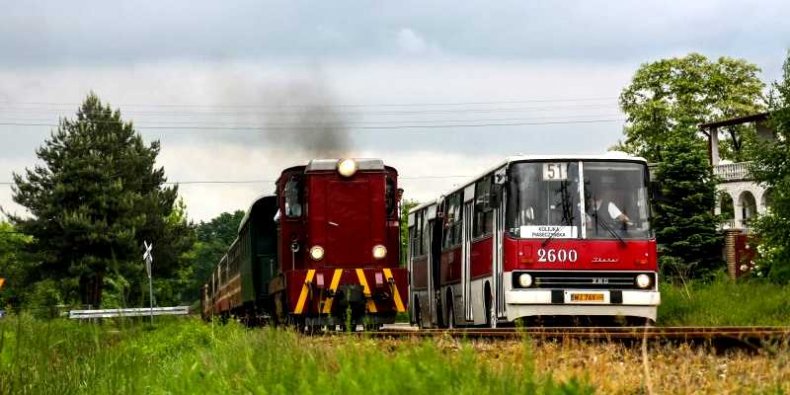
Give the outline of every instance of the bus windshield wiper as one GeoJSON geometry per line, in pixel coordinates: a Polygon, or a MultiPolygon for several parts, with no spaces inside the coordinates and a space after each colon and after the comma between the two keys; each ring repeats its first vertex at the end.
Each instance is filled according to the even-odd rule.
{"type": "Polygon", "coordinates": [[[595,221],[599,224],[613,236],[617,238],[621,244],[626,245],[628,245],[627,244],[622,237],[616,232],[604,221],[595,221]]]}

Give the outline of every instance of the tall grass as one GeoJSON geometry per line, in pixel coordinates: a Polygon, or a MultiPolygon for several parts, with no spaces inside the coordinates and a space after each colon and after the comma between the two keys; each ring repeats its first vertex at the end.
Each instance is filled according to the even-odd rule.
{"type": "Polygon", "coordinates": [[[325,337],[307,338],[288,331],[269,329],[248,330],[238,325],[210,325],[191,319],[160,322],[153,328],[129,322],[107,322],[101,325],[83,324],[58,320],[43,322],[21,315],[0,321],[0,393],[229,393],[292,394],[380,394],[425,393],[442,394],[589,393],[592,389],[573,378],[565,382],[555,382],[549,375],[535,372],[526,346],[517,360],[521,362],[504,369],[477,357],[473,347],[462,344],[450,354],[431,341],[398,342],[352,337],[341,339],[325,337]]]}
{"type": "Polygon", "coordinates": [[[658,311],[658,324],[664,326],[753,326],[790,325],[790,287],[757,280],[736,282],[725,278],[718,278],[711,282],[691,282],[684,284],[662,284],[660,288],[662,301],[658,311]]]}

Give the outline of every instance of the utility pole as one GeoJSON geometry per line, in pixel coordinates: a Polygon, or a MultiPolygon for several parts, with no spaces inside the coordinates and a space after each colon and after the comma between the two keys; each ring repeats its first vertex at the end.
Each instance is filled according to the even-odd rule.
{"type": "Polygon", "coordinates": [[[153,243],[149,244],[144,240],[145,253],[144,251],[143,258],[146,265],[146,269],[149,281],[149,294],[150,312],[150,316],[151,324],[153,324],[153,301],[152,278],[152,263],[153,259],[152,252],[153,243]]]}

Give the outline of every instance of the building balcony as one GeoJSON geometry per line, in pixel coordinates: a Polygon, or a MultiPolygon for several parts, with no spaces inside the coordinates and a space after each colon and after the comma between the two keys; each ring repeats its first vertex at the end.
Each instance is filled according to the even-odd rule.
{"type": "Polygon", "coordinates": [[[751,162],[740,162],[738,163],[718,164],[713,167],[714,174],[724,182],[743,181],[751,179],[748,168],[751,162]]]}

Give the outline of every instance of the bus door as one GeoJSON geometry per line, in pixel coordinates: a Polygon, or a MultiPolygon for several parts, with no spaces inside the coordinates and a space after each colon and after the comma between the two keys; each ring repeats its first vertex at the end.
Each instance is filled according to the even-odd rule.
{"type": "Polygon", "coordinates": [[[473,321],[471,277],[471,247],[473,224],[473,213],[475,193],[475,184],[471,184],[464,189],[463,195],[462,228],[462,251],[461,274],[461,286],[464,316],[467,321],[473,321]]]}
{"type": "Polygon", "coordinates": [[[497,317],[502,317],[506,314],[505,310],[503,282],[503,244],[505,217],[506,188],[504,188],[506,177],[505,167],[495,172],[492,188],[496,197],[494,200],[493,211],[494,220],[493,229],[494,234],[493,247],[492,277],[493,287],[493,308],[496,312],[497,317]]]}
{"type": "Polygon", "coordinates": [[[442,223],[434,218],[429,220],[427,230],[430,234],[430,240],[428,258],[429,275],[428,294],[430,299],[431,321],[436,326],[440,325],[439,302],[439,296],[441,288],[441,233],[442,227],[439,225],[442,223]]]}
{"type": "Polygon", "coordinates": [[[470,272],[471,260],[471,239],[473,211],[473,201],[464,202],[463,208],[462,219],[463,223],[462,228],[462,262],[461,269],[462,297],[464,309],[464,316],[467,321],[473,321],[473,316],[471,298],[471,276],[470,272]]]}

